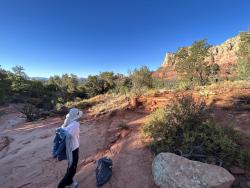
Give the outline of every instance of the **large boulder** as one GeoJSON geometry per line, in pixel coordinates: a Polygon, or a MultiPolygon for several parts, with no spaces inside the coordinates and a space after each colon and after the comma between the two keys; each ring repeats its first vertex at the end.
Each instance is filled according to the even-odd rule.
{"type": "Polygon", "coordinates": [[[170,153],[161,153],[156,156],[153,162],[152,166],[152,170],[155,182],[159,187],[164,188],[229,188],[235,179],[228,171],[221,167],[217,166],[189,160],[186,158],[170,153]]]}

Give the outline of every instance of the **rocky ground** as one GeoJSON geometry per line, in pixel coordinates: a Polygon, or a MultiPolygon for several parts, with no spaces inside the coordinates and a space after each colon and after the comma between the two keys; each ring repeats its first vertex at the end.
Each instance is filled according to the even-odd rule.
{"type": "MultiPolygon", "coordinates": [[[[174,94],[166,92],[158,95],[140,99],[142,107],[135,109],[127,109],[119,110],[99,116],[94,115],[87,112],[81,120],[80,135],[80,155],[78,168],[76,176],[79,182],[79,188],[96,187],[95,182],[95,161],[104,155],[112,158],[114,164],[113,169],[113,175],[110,181],[103,187],[112,188],[135,188],[140,187],[147,188],[152,188],[156,187],[153,180],[151,166],[154,156],[142,141],[140,133],[140,127],[151,110],[158,106],[168,103],[174,94]]],[[[59,162],[52,158],[51,151],[55,129],[63,123],[63,117],[59,116],[33,122],[25,122],[25,117],[21,114],[11,105],[0,107],[0,177],[1,187],[6,188],[27,188],[42,187],[51,188],[56,187],[57,184],[64,175],[67,165],[66,161],[59,162]]],[[[217,91],[217,94],[207,97],[206,100],[210,108],[211,115],[224,126],[233,125],[239,130],[250,135],[250,110],[244,110],[239,111],[235,109],[235,96],[241,93],[250,96],[250,89],[243,90],[225,91],[222,94],[217,91]]],[[[247,187],[250,180],[249,172],[244,172],[244,175],[237,175],[237,187],[247,187]]],[[[193,94],[196,97],[200,96],[198,91],[193,94]]],[[[250,144],[246,142],[245,146],[250,148],[250,144]]]]}

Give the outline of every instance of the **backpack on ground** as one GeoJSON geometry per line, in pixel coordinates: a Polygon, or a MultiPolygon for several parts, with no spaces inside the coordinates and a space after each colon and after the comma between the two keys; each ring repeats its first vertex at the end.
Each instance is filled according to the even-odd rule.
{"type": "Polygon", "coordinates": [[[112,160],[106,157],[102,157],[104,158],[99,159],[97,163],[96,172],[96,184],[97,186],[101,186],[105,184],[107,182],[108,182],[112,175],[112,167],[113,163],[112,160]]]}

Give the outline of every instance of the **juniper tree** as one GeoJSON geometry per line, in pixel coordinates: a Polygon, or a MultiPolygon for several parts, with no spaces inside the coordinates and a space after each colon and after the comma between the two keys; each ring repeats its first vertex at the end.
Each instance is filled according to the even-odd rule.
{"type": "Polygon", "coordinates": [[[181,48],[177,51],[176,56],[176,70],[180,77],[180,78],[191,82],[192,83],[197,83],[201,85],[205,85],[208,81],[207,67],[209,62],[205,60],[207,59],[205,58],[209,56],[209,48],[212,46],[208,44],[206,40],[200,40],[194,42],[191,47],[187,47],[181,48]]]}
{"type": "Polygon", "coordinates": [[[246,32],[242,32],[240,35],[241,41],[239,50],[237,55],[238,55],[237,69],[238,75],[241,79],[250,79],[250,29],[246,32]]]}

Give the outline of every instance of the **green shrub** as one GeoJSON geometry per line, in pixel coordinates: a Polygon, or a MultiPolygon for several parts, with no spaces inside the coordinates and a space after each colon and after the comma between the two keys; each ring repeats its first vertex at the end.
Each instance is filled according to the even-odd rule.
{"type": "Polygon", "coordinates": [[[131,79],[129,78],[123,78],[119,79],[116,79],[115,81],[115,85],[116,85],[114,89],[111,90],[111,93],[119,94],[119,93],[126,96],[128,94],[132,84],[131,81],[131,79]]]}
{"type": "Polygon", "coordinates": [[[236,70],[237,68],[238,77],[243,80],[249,80],[250,78],[250,60],[246,59],[241,59],[239,60],[238,61],[237,66],[236,70]]]}
{"type": "Polygon", "coordinates": [[[249,170],[250,164],[250,159],[249,161],[250,155],[250,151],[246,149],[242,149],[240,153],[239,151],[239,155],[237,160],[240,165],[241,166],[249,167],[248,168],[249,170]]]}
{"type": "Polygon", "coordinates": [[[130,74],[129,77],[130,78],[132,83],[132,87],[131,91],[135,96],[139,96],[143,94],[145,91],[146,90],[152,87],[152,80],[151,71],[147,68],[149,67],[144,66],[138,69],[134,69],[132,72],[128,73],[130,74]]]}
{"type": "Polygon", "coordinates": [[[32,121],[37,120],[40,116],[39,117],[39,112],[37,108],[33,105],[26,103],[28,104],[26,104],[18,110],[20,111],[20,112],[26,115],[27,121],[32,121]]]}
{"type": "Polygon", "coordinates": [[[206,60],[207,57],[209,57],[209,49],[211,45],[207,43],[207,40],[198,40],[200,41],[196,41],[189,47],[185,47],[179,48],[175,54],[175,58],[176,62],[175,69],[177,73],[181,80],[189,80],[189,81],[199,85],[206,85],[208,82],[210,74],[210,69],[207,61],[206,60]]]}
{"type": "Polygon", "coordinates": [[[7,71],[6,71],[3,69],[1,69],[1,64],[0,66],[0,104],[1,104],[7,101],[10,97],[9,95],[11,87],[10,89],[10,87],[11,83],[9,79],[8,80],[8,75],[7,71]]]}
{"type": "Polygon", "coordinates": [[[115,81],[116,77],[113,72],[103,72],[98,75],[91,76],[91,75],[85,80],[84,85],[86,91],[89,97],[93,97],[97,95],[106,93],[110,90],[113,90],[116,86],[116,85],[115,81]]]}
{"type": "Polygon", "coordinates": [[[250,168],[249,163],[250,156],[249,152],[243,151],[238,143],[241,137],[239,133],[230,128],[224,128],[212,122],[208,116],[207,116],[205,103],[201,101],[195,102],[191,96],[186,96],[184,97],[178,97],[171,105],[159,108],[150,115],[142,128],[143,133],[147,136],[151,138],[151,148],[156,154],[162,152],[172,152],[190,159],[227,167],[232,164],[240,165],[243,167],[250,168]]]}
{"type": "Polygon", "coordinates": [[[177,89],[181,91],[186,91],[192,89],[194,87],[192,83],[193,82],[191,82],[187,80],[180,80],[177,84],[177,89]]]}
{"type": "Polygon", "coordinates": [[[176,81],[175,79],[169,80],[165,79],[153,78],[152,83],[152,87],[156,89],[175,89],[176,85],[176,81]]]}
{"type": "Polygon", "coordinates": [[[250,78],[250,27],[249,30],[246,32],[242,32],[240,35],[241,42],[240,43],[239,50],[237,54],[238,58],[237,67],[237,72],[240,79],[244,79],[249,80],[250,78]]]}

